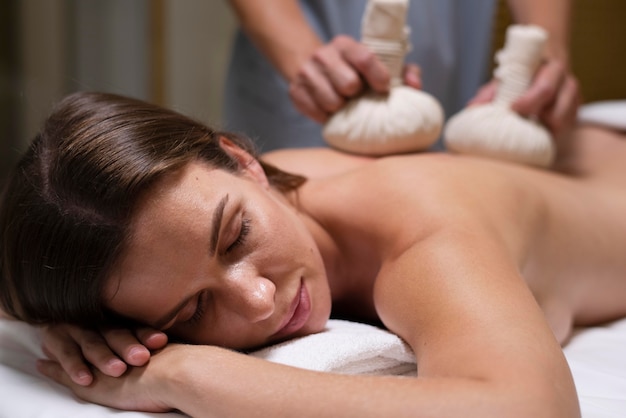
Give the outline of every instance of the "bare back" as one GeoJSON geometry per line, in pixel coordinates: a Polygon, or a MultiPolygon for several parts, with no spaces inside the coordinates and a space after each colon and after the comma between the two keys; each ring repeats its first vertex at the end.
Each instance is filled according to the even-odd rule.
{"type": "MultiPolygon", "coordinates": [[[[426,239],[435,231],[462,224],[491,231],[493,240],[504,248],[524,277],[558,338],[562,341],[567,337],[572,323],[581,325],[606,321],[626,314],[626,258],[622,255],[626,244],[626,195],[623,191],[626,184],[626,142],[605,130],[581,129],[570,144],[570,153],[557,165],[566,175],[488,160],[439,154],[423,154],[386,158],[366,164],[339,156],[339,165],[346,165],[347,173],[310,181],[301,191],[300,201],[304,210],[320,221],[338,245],[343,261],[338,263],[336,282],[342,283],[335,293],[348,311],[359,305],[359,315],[372,315],[376,309],[372,295],[378,272],[385,262],[396,257],[416,242],[426,239]],[[358,290],[348,284],[359,282],[358,290]]],[[[329,273],[333,283],[333,269],[329,273]]]]}

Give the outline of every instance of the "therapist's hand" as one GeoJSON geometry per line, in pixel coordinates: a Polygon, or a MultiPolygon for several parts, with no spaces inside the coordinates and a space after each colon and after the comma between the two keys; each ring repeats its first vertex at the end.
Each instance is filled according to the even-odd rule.
{"type": "MultiPolygon", "coordinates": [[[[343,107],[347,101],[363,92],[367,88],[380,93],[385,93],[389,90],[390,80],[390,75],[385,65],[363,44],[345,35],[336,36],[331,42],[319,47],[299,68],[292,80],[288,80],[290,97],[297,109],[303,114],[320,123],[326,122],[331,115],[343,107]]],[[[411,64],[405,66],[403,78],[405,84],[415,88],[421,88],[421,81],[419,67],[411,64]]]]}
{"type": "MultiPolygon", "coordinates": [[[[579,105],[581,100],[578,81],[563,62],[557,59],[548,59],[538,70],[528,90],[511,105],[512,110],[526,117],[537,117],[550,131],[557,140],[569,132],[575,124],[579,105]]],[[[498,81],[493,80],[480,89],[476,96],[470,101],[469,105],[479,104],[489,102],[494,99],[498,81]]]]}
{"type": "Polygon", "coordinates": [[[94,376],[92,368],[108,376],[116,377],[120,376],[127,370],[127,366],[144,366],[150,358],[151,351],[163,348],[167,343],[167,336],[160,331],[150,328],[139,328],[132,330],[120,328],[114,328],[103,330],[99,332],[70,325],[63,324],[42,328],[42,342],[43,350],[47,357],[59,365],[74,383],[84,386],[91,385],[94,376]]]}

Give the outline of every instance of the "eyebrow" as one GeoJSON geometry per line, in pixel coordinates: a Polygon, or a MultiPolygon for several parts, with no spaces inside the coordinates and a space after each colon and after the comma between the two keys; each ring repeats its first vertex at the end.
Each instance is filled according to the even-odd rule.
{"type": "MultiPolygon", "coordinates": [[[[227,193],[218,203],[212,217],[211,227],[210,246],[209,248],[211,256],[214,255],[217,250],[217,245],[219,238],[219,233],[224,213],[225,207],[230,196],[227,193]]],[[[192,295],[187,297],[179,303],[170,311],[154,323],[155,329],[161,329],[175,318],[176,316],[195,295],[192,295]]]]}
{"type": "Polygon", "coordinates": [[[219,234],[225,207],[227,203],[229,198],[227,193],[220,201],[217,206],[213,215],[212,220],[211,234],[209,251],[211,256],[215,254],[219,238],[219,234]]]}

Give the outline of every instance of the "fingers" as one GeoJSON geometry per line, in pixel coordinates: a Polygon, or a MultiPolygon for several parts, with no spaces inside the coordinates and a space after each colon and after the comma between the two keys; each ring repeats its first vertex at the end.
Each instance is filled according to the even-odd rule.
{"type": "Polygon", "coordinates": [[[575,125],[579,106],[581,101],[579,88],[577,80],[573,77],[567,77],[560,90],[558,95],[552,105],[547,108],[540,114],[540,118],[549,128],[557,139],[564,135],[575,125]]]}
{"type": "Polygon", "coordinates": [[[44,328],[42,346],[44,352],[50,359],[55,360],[75,383],[84,386],[91,384],[93,377],[88,362],[107,373],[118,376],[125,371],[126,365],[109,350],[101,336],[95,332],[68,325],[58,325],[44,328]]]}
{"type": "Polygon", "coordinates": [[[76,384],[84,386],[91,385],[93,378],[92,367],[109,376],[116,377],[121,376],[127,369],[127,365],[136,366],[142,366],[147,363],[151,355],[150,350],[156,350],[164,347],[167,343],[167,336],[160,331],[150,328],[138,328],[135,332],[125,329],[109,329],[98,332],[69,325],[59,325],[43,329],[43,350],[47,357],[58,362],[60,366],[76,384]]]}
{"type": "Polygon", "coordinates": [[[167,344],[168,338],[166,334],[158,330],[151,328],[139,328],[135,330],[136,336],[142,344],[150,350],[156,350],[164,348],[167,344]]]}
{"type": "Polygon", "coordinates": [[[386,67],[367,47],[351,38],[346,36],[338,36],[315,52],[308,61],[303,64],[294,79],[290,82],[289,94],[294,104],[299,111],[320,123],[326,122],[329,116],[344,106],[347,101],[359,94],[367,87],[379,92],[384,92],[388,90],[390,77],[386,67]]]}
{"type": "Polygon", "coordinates": [[[367,85],[375,91],[381,93],[389,91],[390,75],[386,67],[369,48],[351,38],[344,36],[339,36],[334,39],[331,44],[337,48],[343,58],[352,68],[356,69],[357,73],[365,80],[367,85]]]}
{"type": "Polygon", "coordinates": [[[557,61],[549,61],[539,69],[529,89],[517,100],[512,105],[512,109],[524,116],[539,115],[543,109],[550,105],[555,99],[565,79],[565,74],[564,67],[557,61]]]}
{"type": "Polygon", "coordinates": [[[539,69],[526,93],[512,104],[512,109],[524,116],[536,116],[547,126],[555,137],[559,137],[570,129],[575,123],[577,112],[580,102],[580,95],[578,83],[575,77],[567,71],[566,67],[559,60],[550,60],[539,69]]]}
{"type": "Polygon", "coordinates": [[[356,95],[363,89],[364,85],[362,78],[365,74],[359,67],[364,67],[367,53],[362,45],[351,39],[346,37],[340,37],[338,41],[326,45],[319,49],[313,56],[313,62],[321,75],[327,79],[331,88],[342,97],[350,97],[356,95]]]}
{"type": "MultiPolygon", "coordinates": [[[[107,341],[101,334],[97,332],[76,327],[72,327],[70,334],[80,349],[80,360],[86,361],[106,375],[116,377],[120,376],[126,371],[127,367],[126,363],[120,359],[112,349],[110,341],[107,341]]],[[[67,364],[74,364],[79,360],[76,356],[66,357],[59,360],[63,368],[67,370],[67,364]]]]}
{"type": "MultiPolygon", "coordinates": [[[[138,339],[130,330],[116,328],[102,331],[102,335],[107,346],[108,351],[104,352],[86,354],[87,358],[92,361],[91,356],[96,355],[103,356],[115,353],[121,357],[128,365],[137,366],[141,366],[148,362],[150,356],[150,352],[138,339]]],[[[93,346],[93,350],[99,350],[102,346],[93,346]]],[[[93,363],[98,369],[102,370],[97,363],[93,363]]],[[[94,358],[96,362],[103,357],[94,358]]],[[[115,376],[110,374],[103,370],[107,375],[115,376]]],[[[124,369],[122,373],[126,370],[124,369]]]]}
{"type": "Polygon", "coordinates": [[[290,84],[289,93],[291,99],[299,111],[320,123],[324,123],[330,115],[342,107],[345,102],[345,98],[334,88],[327,76],[315,62],[308,61],[301,69],[297,76],[296,81],[290,84]]]}
{"type": "Polygon", "coordinates": [[[44,354],[55,362],[61,370],[64,370],[66,375],[77,384],[83,386],[87,386],[91,384],[93,380],[93,375],[84,360],[79,346],[72,341],[59,341],[55,343],[51,342],[43,344],[44,354]]]}
{"type": "Polygon", "coordinates": [[[525,116],[537,116],[551,131],[554,136],[558,137],[571,128],[575,123],[577,111],[580,104],[580,93],[577,80],[572,74],[567,72],[564,66],[558,61],[552,60],[540,68],[531,86],[525,94],[512,104],[512,109],[525,116]]]}
{"type": "MultiPolygon", "coordinates": [[[[73,379],[66,373],[59,363],[49,360],[38,360],[36,364],[38,371],[45,376],[60,384],[68,387],[72,386],[73,379]]],[[[80,383],[73,381],[81,386],[88,386],[80,383]]]]}
{"type": "Polygon", "coordinates": [[[403,80],[406,85],[418,89],[422,89],[421,69],[418,65],[410,63],[405,65],[403,71],[403,80]]]}
{"type": "Polygon", "coordinates": [[[151,355],[150,350],[155,350],[163,348],[166,345],[168,340],[166,334],[152,328],[139,328],[133,331],[126,329],[116,328],[102,331],[102,335],[111,350],[122,358],[128,365],[137,366],[144,366],[149,360],[151,355]]]}
{"type": "Polygon", "coordinates": [[[480,88],[475,96],[468,102],[468,106],[483,104],[491,102],[495,98],[495,94],[497,89],[497,83],[494,79],[480,88]]]}
{"type": "MultiPolygon", "coordinates": [[[[117,328],[106,329],[100,332],[69,325],[59,325],[43,328],[43,334],[42,347],[45,355],[55,362],[71,381],[80,386],[90,386],[95,378],[91,367],[107,376],[118,377],[125,373],[129,366],[143,366],[148,362],[151,356],[150,350],[162,349],[167,343],[167,337],[164,333],[152,328],[139,328],[132,330],[117,328]]],[[[52,366],[48,365],[46,369],[57,370],[52,366]]]]}
{"type": "MultiPolygon", "coordinates": [[[[113,377],[94,371],[93,381],[89,386],[78,384],[68,375],[60,364],[51,360],[37,360],[37,368],[40,373],[58,383],[67,387],[75,393],[78,397],[87,401],[125,410],[134,410],[150,412],[166,412],[173,409],[162,401],[163,396],[157,393],[157,388],[163,387],[163,373],[156,372],[152,373],[146,368],[134,368],[120,377],[113,377]]],[[[164,367],[169,367],[168,363],[162,363],[164,367]]]]}

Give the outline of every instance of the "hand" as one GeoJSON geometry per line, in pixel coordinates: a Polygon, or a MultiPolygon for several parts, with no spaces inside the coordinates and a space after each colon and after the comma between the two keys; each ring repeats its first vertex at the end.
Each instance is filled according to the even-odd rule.
{"type": "MultiPolygon", "coordinates": [[[[318,48],[307,61],[303,63],[293,80],[290,80],[289,91],[291,99],[298,110],[305,115],[320,123],[326,122],[331,115],[343,107],[348,100],[363,92],[367,87],[376,92],[383,93],[389,91],[390,75],[387,68],[369,48],[348,36],[341,35],[336,37],[329,43],[318,48]]],[[[415,88],[421,88],[421,81],[419,67],[411,64],[405,66],[403,78],[406,84],[415,88]]]]}
{"type": "MultiPolygon", "coordinates": [[[[527,91],[512,104],[512,110],[525,117],[536,116],[551,132],[554,137],[558,139],[571,130],[575,124],[580,100],[580,93],[577,80],[562,62],[556,59],[548,59],[539,69],[527,91]]],[[[476,95],[468,104],[472,105],[486,103],[494,99],[497,87],[497,80],[492,80],[480,89],[476,95]]]]}
{"type": "Polygon", "coordinates": [[[120,409],[150,412],[166,412],[175,409],[169,405],[168,395],[173,391],[167,386],[171,383],[169,379],[171,370],[176,370],[177,358],[179,354],[186,356],[185,349],[189,346],[179,345],[169,345],[164,349],[153,355],[150,362],[142,367],[133,367],[119,377],[113,377],[95,369],[93,375],[93,382],[88,386],[78,383],[66,373],[65,369],[58,362],[50,360],[39,360],[37,364],[38,370],[44,375],[58,383],[70,388],[79,398],[91,402],[120,409]]]}
{"type": "Polygon", "coordinates": [[[106,329],[98,332],[71,325],[57,325],[43,328],[43,350],[45,355],[58,364],[77,385],[89,386],[93,380],[93,374],[90,365],[105,375],[116,377],[121,376],[127,369],[127,365],[136,366],[142,366],[147,363],[151,355],[150,350],[162,349],[167,343],[167,336],[162,332],[149,328],[139,328],[132,330],[117,328],[106,329]]]}

